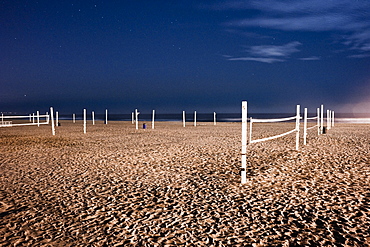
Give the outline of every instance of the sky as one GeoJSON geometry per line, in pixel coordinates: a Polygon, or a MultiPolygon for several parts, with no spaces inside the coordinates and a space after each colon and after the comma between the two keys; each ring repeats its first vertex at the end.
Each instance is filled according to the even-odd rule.
{"type": "Polygon", "coordinates": [[[115,113],[131,113],[135,108],[148,113],[155,108],[157,112],[170,113],[185,111],[237,113],[241,111],[241,100],[247,100],[250,112],[270,113],[279,112],[294,112],[297,104],[313,113],[322,103],[326,108],[339,112],[370,113],[370,1],[352,0],[291,0],[169,1],[158,0],[84,1],[59,0],[27,1],[0,0],[0,112],[16,111],[21,112],[47,111],[50,106],[64,113],[80,111],[84,108],[98,112],[107,109],[115,113]]]}

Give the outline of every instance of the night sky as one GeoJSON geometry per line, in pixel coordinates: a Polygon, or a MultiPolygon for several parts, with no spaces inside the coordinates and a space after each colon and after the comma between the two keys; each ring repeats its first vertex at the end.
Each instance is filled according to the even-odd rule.
{"type": "Polygon", "coordinates": [[[83,108],[102,112],[107,108],[114,113],[131,113],[136,107],[143,112],[176,113],[183,111],[214,112],[240,112],[241,100],[247,100],[250,112],[294,112],[296,103],[314,113],[321,104],[338,112],[370,112],[370,1],[338,0],[290,0],[173,1],[64,1],[59,0],[27,1],[1,0],[0,5],[0,112],[17,111],[22,112],[47,111],[50,106],[66,113],[82,111],[83,108]]]}

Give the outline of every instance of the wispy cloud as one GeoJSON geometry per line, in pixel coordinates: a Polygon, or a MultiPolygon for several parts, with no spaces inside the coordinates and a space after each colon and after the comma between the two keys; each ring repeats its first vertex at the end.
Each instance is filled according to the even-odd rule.
{"type": "Polygon", "coordinates": [[[309,16],[280,17],[267,17],[263,18],[247,19],[233,21],[226,23],[230,26],[245,27],[252,27],[259,26],[265,28],[275,29],[287,31],[315,31],[313,32],[326,31],[336,30],[343,31],[349,31],[366,28],[369,24],[360,22],[352,21],[349,17],[345,16],[339,16],[335,14],[319,14],[321,15],[309,16]]]}
{"type": "Polygon", "coordinates": [[[248,51],[251,55],[255,56],[264,57],[286,57],[291,55],[291,54],[299,51],[296,47],[300,45],[301,45],[301,43],[296,41],[281,46],[271,45],[253,46],[249,48],[248,47],[248,51]]]}
{"type": "Polygon", "coordinates": [[[286,61],[286,59],[290,57],[290,55],[300,51],[296,48],[302,44],[296,41],[294,41],[287,44],[279,46],[275,45],[267,45],[255,46],[247,47],[245,51],[249,55],[245,57],[228,57],[228,60],[233,61],[254,61],[268,63],[282,62],[286,61]]]}
{"type": "Polygon", "coordinates": [[[333,1],[313,0],[235,0],[233,1],[226,1],[208,6],[209,9],[220,11],[239,11],[239,12],[245,10],[256,10],[256,15],[251,15],[224,23],[229,28],[235,28],[248,30],[250,28],[260,28],[284,31],[288,31],[329,32],[334,32],[339,35],[334,36],[340,38],[336,41],[348,47],[352,52],[355,51],[360,55],[370,50],[370,1],[362,0],[358,1],[348,0],[337,0],[333,1]]]}
{"type": "Polygon", "coordinates": [[[265,12],[270,12],[275,13],[277,12],[287,14],[291,13],[308,14],[313,13],[336,12],[350,12],[362,10],[364,14],[370,5],[369,1],[338,0],[332,1],[312,0],[308,1],[304,0],[236,0],[232,1],[225,1],[213,4],[208,6],[210,8],[216,10],[240,10],[251,9],[262,10],[265,12]]]}
{"type": "Polygon", "coordinates": [[[306,61],[313,61],[320,60],[320,57],[314,56],[311,57],[299,58],[299,60],[306,61]]]}
{"type": "Polygon", "coordinates": [[[365,58],[370,57],[370,53],[366,54],[358,54],[347,56],[350,58],[365,58]]]}
{"type": "Polygon", "coordinates": [[[237,58],[230,58],[227,60],[232,61],[255,61],[259,62],[268,63],[282,62],[287,61],[283,59],[273,58],[267,58],[259,57],[261,58],[255,57],[239,57],[237,58]]]}
{"type": "Polygon", "coordinates": [[[236,34],[240,36],[248,38],[263,39],[270,39],[273,37],[269,36],[263,35],[253,32],[250,32],[237,29],[226,29],[225,31],[231,34],[236,34]]]}

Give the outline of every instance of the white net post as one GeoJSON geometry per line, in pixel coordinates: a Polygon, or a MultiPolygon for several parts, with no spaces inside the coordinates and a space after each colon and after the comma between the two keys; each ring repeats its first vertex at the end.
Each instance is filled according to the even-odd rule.
{"type": "Polygon", "coordinates": [[[242,157],[241,178],[241,183],[244,184],[246,183],[246,160],[247,142],[247,101],[242,101],[242,148],[241,153],[242,157]]]}
{"type": "Polygon", "coordinates": [[[332,112],[334,111],[330,110],[330,126],[332,129],[332,112]]]}
{"type": "Polygon", "coordinates": [[[186,125],[186,120],[185,111],[183,111],[183,127],[187,126],[186,125]]]}
{"type": "Polygon", "coordinates": [[[327,122],[327,130],[331,129],[330,128],[330,112],[331,111],[327,110],[327,118],[326,116],[327,122]]]}
{"type": "Polygon", "coordinates": [[[196,112],[197,111],[194,111],[194,126],[197,126],[197,122],[196,115],[197,117],[196,112]]]}
{"type": "Polygon", "coordinates": [[[105,124],[108,124],[108,110],[106,108],[106,113],[105,124]]]}
{"type": "Polygon", "coordinates": [[[334,127],[334,111],[332,111],[332,127],[334,127]]]}
{"type": "Polygon", "coordinates": [[[332,122],[333,123],[332,117],[333,115],[333,111],[331,110],[330,110],[330,130],[333,126],[332,122]]]}
{"type": "Polygon", "coordinates": [[[296,150],[300,149],[299,148],[299,144],[300,126],[299,128],[300,124],[300,105],[297,105],[296,121],[296,133],[297,131],[296,136],[296,150]]]}
{"type": "Polygon", "coordinates": [[[320,108],[317,108],[317,134],[320,135],[320,108]]]}
{"type": "Polygon", "coordinates": [[[154,125],[155,115],[155,110],[153,110],[152,113],[152,129],[154,129],[154,125]]]}
{"type": "Polygon", "coordinates": [[[249,143],[253,142],[252,141],[252,125],[253,121],[252,117],[250,117],[250,121],[249,136],[249,143]]]}
{"type": "Polygon", "coordinates": [[[38,110],[37,112],[37,125],[39,128],[40,124],[40,115],[38,110]]]}
{"type": "Polygon", "coordinates": [[[83,129],[85,135],[86,133],[86,109],[84,109],[83,112],[83,129]]]}
{"type": "Polygon", "coordinates": [[[216,125],[216,112],[214,112],[214,125],[216,125]]]}
{"type": "Polygon", "coordinates": [[[323,134],[324,122],[324,107],[325,106],[321,105],[321,117],[320,122],[321,120],[320,129],[320,134],[323,134]]]}
{"type": "Polygon", "coordinates": [[[32,122],[32,116],[33,115],[29,114],[29,122],[32,122]]]}
{"type": "Polygon", "coordinates": [[[50,107],[51,119],[52,134],[53,135],[55,135],[55,129],[54,120],[53,111],[53,107],[50,107]]]}
{"type": "Polygon", "coordinates": [[[137,109],[135,109],[135,122],[136,130],[138,130],[138,116],[139,114],[137,109]]]}
{"type": "Polygon", "coordinates": [[[134,113],[133,111],[131,115],[132,119],[132,124],[134,124],[134,113]]]}
{"type": "Polygon", "coordinates": [[[95,125],[95,113],[96,112],[92,111],[92,124],[95,125]]]}
{"type": "Polygon", "coordinates": [[[72,117],[73,119],[73,123],[75,123],[76,122],[75,115],[74,113],[72,117]]]}
{"type": "Polygon", "coordinates": [[[55,126],[58,126],[59,120],[59,114],[57,110],[56,113],[56,121],[55,126]]]}
{"type": "Polygon", "coordinates": [[[307,108],[304,108],[304,131],[303,135],[304,139],[304,145],[306,145],[307,141],[307,108]]]}
{"type": "Polygon", "coordinates": [[[35,121],[35,115],[36,114],[32,113],[32,122],[34,125],[35,121]]]}

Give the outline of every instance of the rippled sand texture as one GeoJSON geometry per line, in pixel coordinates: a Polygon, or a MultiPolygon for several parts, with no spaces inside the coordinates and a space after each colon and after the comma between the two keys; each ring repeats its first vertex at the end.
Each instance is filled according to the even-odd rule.
{"type": "MultiPolygon", "coordinates": [[[[248,146],[248,167],[247,184],[241,185],[239,171],[241,164],[241,123],[235,123],[204,123],[200,126],[188,126],[183,128],[181,122],[164,122],[156,124],[156,129],[136,130],[130,122],[112,122],[107,125],[99,122],[93,127],[90,123],[84,136],[82,123],[63,122],[56,130],[56,136],[51,136],[51,126],[36,126],[0,128],[0,246],[7,246],[243,246],[296,246],[300,245],[339,246],[370,246],[370,125],[359,125],[337,124],[328,134],[317,137],[316,130],[309,130],[308,145],[295,152],[295,134],[280,139],[248,146]]],[[[294,128],[294,123],[282,124],[262,124],[254,126],[254,139],[294,128]]]]}

